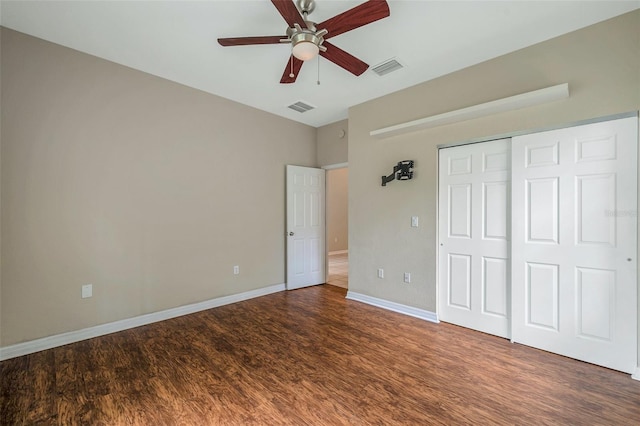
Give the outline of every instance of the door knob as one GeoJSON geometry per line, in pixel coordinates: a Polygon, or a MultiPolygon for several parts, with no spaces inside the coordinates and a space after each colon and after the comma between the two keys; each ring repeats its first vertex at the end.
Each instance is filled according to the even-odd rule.
{"type": "Polygon", "coordinates": [[[289,232],[289,236],[294,236],[294,232],[289,232]]]}

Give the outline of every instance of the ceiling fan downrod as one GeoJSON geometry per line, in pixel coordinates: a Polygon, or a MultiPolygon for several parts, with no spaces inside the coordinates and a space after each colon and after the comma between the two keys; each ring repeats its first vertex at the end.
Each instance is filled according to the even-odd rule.
{"type": "Polygon", "coordinates": [[[298,9],[302,15],[305,21],[307,20],[309,14],[311,14],[315,9],[315,0],[297,0],[296,4],[298,9]]]}

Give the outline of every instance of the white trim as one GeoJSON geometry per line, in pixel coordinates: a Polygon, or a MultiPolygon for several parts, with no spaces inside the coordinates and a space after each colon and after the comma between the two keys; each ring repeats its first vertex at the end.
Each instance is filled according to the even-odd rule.
{"type": "Polygon", "coordinates": [[[347,168],[348,166],[348,162],[343,162],[345,163],[339,163],[322,166],[321,168],[327,170],[338,169],[343,168],[347,168]]]}
{"type": "Polygon", "coordinates": [[[450,143],[438,144],[436,148],[440,149],[449,148],[464,145],[487,142],[500,139],[513,138],[518,136],[529,135],[531,134],[574,127],[608,121],[639,116],[639,111],[631,111],[628,112],[598,117],[570,122],[566,122],[549,126],[532,128],[526,129],[500,134],[485,136],[478,138],[468,139],[450,143]]]}
{"type": "Polygon", "coordinates": [[[358,293],[352,291],[348,291],[346,297],[348,299],[364,303],[381,308],[435,323],[440,323],[437,314],[433,312],[405,305],[389,301],[358,293]]]}
{"type": "Polygon", "coordinates": [[[520,109],[567,98],[569,97],[569,90],[568,83],[565,83],[553,86],[468,107],[387,127],[371,131],[369,135],[380,139],[386,138],[419,130],[436,127],[468,120],[487,116],[493,114],[520,109]]]}
{"type": "Polygon", "coordinates": [[[631,376],[632,379],[640,381],[640,366],[638,366],[635,371],[631,376]]]}
{"type": "Polygon", "coordinates": [[[76,342],[125,330],[201,311],[259,297],[286,290],[284,283],[245,292],[169,309],[87,328],[55,335],[0,348],[0,361],[9,359],[76,342]]]}
{"type": "Polygon", "coordinates": [[[332,255],[343,254],[348,253],[348,250],[337,250],[339,251],[334,251],[328,252],[328,255],[332,255]]]}

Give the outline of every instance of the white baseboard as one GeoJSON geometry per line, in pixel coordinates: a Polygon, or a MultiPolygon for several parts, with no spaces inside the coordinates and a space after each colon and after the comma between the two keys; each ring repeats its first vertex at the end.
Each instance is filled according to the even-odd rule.
{"type": "Polygon", "coordinates": [[[638,366],[635,371],[631,376],[632,379],[640,381],[640,366],[638,366]]]}
{"type": "Polygon", "coordinates": [[[225,296],[205,301],[152,313],[65,333],[59,334],[0,348],[0,361],[9,359],[76,342],[161,321],[205,310],[230,304],[278,292],[285,290],[285,284],[278,284],[233,295],[225,296]]]}
{"type": "Polygon", "coordinates": [[[357,301],[392,311],[410,316],[435,323],[440,323],[437,314],[433,312],[405,305],[389,301],[358,293],[348,290],[346,298],[352,300],[357,301]]]}
{"type": "Polygon", "coordinates": [[[339,251],[334,251],[328,252],[328,255],[332,255],[343,254],[348,253],[348,250],[337,250],[339,251]]]}

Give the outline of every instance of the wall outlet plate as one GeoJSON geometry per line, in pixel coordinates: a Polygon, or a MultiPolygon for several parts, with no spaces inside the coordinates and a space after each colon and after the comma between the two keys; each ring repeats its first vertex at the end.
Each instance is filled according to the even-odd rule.
{"type": "Polygon", "coordinates": [[[82,285],[81,297],[84,298],[88,298],[92,297],[92,284],[82,285]]]}
{"type": "Polygon", "coordinates": [[[411,274],[409,272],[405,272],[404,275],[404,282],[406,283],[410,283],[411,281],[411,274]]]}
{"type": "Polygon", "coordinates": [[[240,266],[236,265],[233,267],[233,271],[234,275],[238,275],[239,273],[239,267],[240,266]]]}
{"type": "Polygon", "coordinates": [[[384,278],[384,270],[381,268],[379,268],[377,274],[379,279],[380,278],[384,278]]]}

